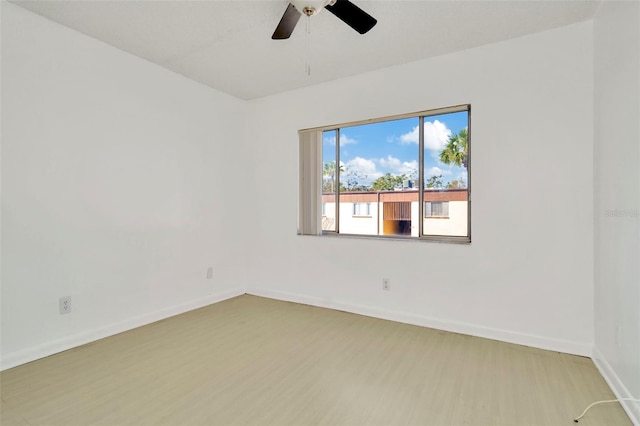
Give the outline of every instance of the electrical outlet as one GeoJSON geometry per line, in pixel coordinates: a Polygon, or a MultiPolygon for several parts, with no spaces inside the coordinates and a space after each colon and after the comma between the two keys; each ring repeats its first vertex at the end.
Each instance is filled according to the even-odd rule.
{"type": "Polygon", "coordinates": [[[382,289],[385,291],[390,291],[390,280],[387,278],[383,278],[382,283],[382,289]]]}
{"type": "Polygon", "coordinates": [[[59,300],[59,313],[62,314],[67,314],[71,312],[71,296],[67,296],[65,297],[61,297],[59,300]]]}
{"type": "Polygon", "coordinates": [[[208,279],[212,279],[213,275],[213,267],[209,267],[207,270],[206,278],[208,279]]]}

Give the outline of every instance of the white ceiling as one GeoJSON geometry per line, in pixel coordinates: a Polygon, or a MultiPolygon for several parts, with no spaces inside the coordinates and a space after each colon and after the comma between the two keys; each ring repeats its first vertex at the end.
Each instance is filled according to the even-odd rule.
{"type": "Polygon", "coordinates": [[[311,18],[311,31],[307,40],[304,16],[289,40],[274,41],[270,38],[288,3],[284,0],[210,0],[206,1],[172,0],[119,1],[83,0],[51,0],[47,1],[15,0],[16,4],[57,22],[217,89],[243,99],[252,99],[347,76],[461,50],[591,19],[595,13],[600,0],[508,1],[352,0],[379,22],[369,33],[361,36],[326,10],[311,18]],[[304,72],[307,54],[311,68],[311,77],[304,72]]]}

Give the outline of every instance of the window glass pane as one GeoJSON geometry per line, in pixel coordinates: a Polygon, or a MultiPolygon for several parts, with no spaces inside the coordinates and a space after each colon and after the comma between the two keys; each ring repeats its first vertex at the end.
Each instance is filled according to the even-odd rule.
{"type": "Polygon", "coordinates": [[[331,130],[323,132],[323,145],[322,149],[323,157],[322,201],[322,231],[336,231],[336,194],[335,196],[337,182],[336,163],[336,130],[331,130]]]}
{"type": "Polygon", "coordinates": [[[426,201],[424,209],[424,217],[426,218],[430,217],[443,218],[448,218],[449,214],[449,201],[426,201]]]}
{"type": "Polygon", "coordinates": [[[443,207],[442,209],[443,202],[441,201],[439,202],[434,202],[432,203],[433,207],[433,216],[439,217],[443,216],[443,207]]]}
{"type": "Polygon", "coordinates": [[[340,219],[339,232],[345,234],[372,235],[395,235],[418,236],[418,189],[417,185],[419,164],[418,117],[339,128],[339,138],[340,174],[339,179],[340,203],[340,219]],[[412,211],[414,211],[416,220],[412,221],[412,211]]]}
{"type": "Polygon", "coordinates": [[[423,178],[425,209],[424,207],[423,235],[446,236],[468,236],[468,126],[469,120],[468,111],[457,112],[424,117],[424,174],[423,178]]]}

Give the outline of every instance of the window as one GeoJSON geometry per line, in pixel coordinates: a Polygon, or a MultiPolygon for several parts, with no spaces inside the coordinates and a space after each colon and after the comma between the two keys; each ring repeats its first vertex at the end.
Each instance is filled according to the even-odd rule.
{"type": "Polygon", "coordinates": [[[424,216],[426,218],[449,218],[449,201],[425,201],[424,216]]]}
{"type": "Polygon", "coordinates": [[[371,203],[355,202],[357,203],[353,203],[353,216],[371,216],[370,210],[371,208],[371,203]]]}
{"type": "Polygon", "coordinates": [[[359,235],[461,242],[470,242],[470,105],[463,105],[418,113],[300,131],[300,189],[299,234],[359,235]]]}

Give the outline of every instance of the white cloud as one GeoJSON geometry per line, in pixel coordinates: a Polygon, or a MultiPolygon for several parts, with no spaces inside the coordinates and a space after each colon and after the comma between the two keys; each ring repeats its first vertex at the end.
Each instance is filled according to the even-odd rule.
{"type": "Polygon", "coordinates": [[[400,141],[404,144],[412,143],[416,143],[416,145],[419,141],[419,128],[417,125],[411,132],[404,134],[400,136],[400,141]]]}
{"type": "Polygon", "coordinates": [[[443,170],[438,167],[435,166],[425,170],[425,177],[438,176],[443,175],[443,176],[452,174],[451,170],[443,170]]]}
{"type": "MultiPolygon", "coordinates": [[[[424,121],[424,140],[425,148],[434,151],[440,151],[445,146],[448,139],[452,133],[450,129],[448,129],[446,125],[438,120],[434,120],[433,122],[424,121]]],[[[405,144],[412,143],[419,143],[419,127],[417,126],[410,132],[400,136],[400,141],[405,144]]]]}
{"type": "Polygon", "coordinates": [[[341,134],[340,138],[340,142],[341,146],[342,146],[349,144],[356,144],[358,143],[356,139],[350,138],[344,134],[341,134]]]}
{"type": "MultiPolygon", "coordinates": [[[[341,146],[344,146],[350,144],[358,144],[357,140],[354,139],[349,137],[345,134],[341,132],[340,138],[340,142],[341,146]]],[[[335,136],[328,136],[324,137],[324,142],[330,145],[335,146],[336,142],[336,140],[335,136]]]]}
{"type": "Polygon", "coordinates": [[[399,174],[410,174],[418,171],[418,161],[416,160],[408,162],[402,162],[401,160],[390,155],[388,155],[387,158],[380,158],[378,161],[381,166],[399,174]]]}
{"type": "Polygon", "coordinates": [[[447,128],[445,124],[435,120],[433,123],[429,122],[424,122],[424,138],[425,148],[427,149],[440,151],[446,144],[448,139],[452,134],[451,130],[447,128]]]}
{"type": "Polygon", "coordinates": [[[356,157],[353,159],[348,161],[345,165],[345,172],[355,172],[359,174],[367,177],[367,179],[376,179],[382,175],[382,173],[378,171],[375,162],[371,160],[360,157],[356,157]]]}
{"type": "Polygon", "coordinates": [[[394,169],[400,166],[402,162],[398,159],[389,155],[386,159],[384,158],[380,158],[379,160],[379,164],[380,162],[381,166],[390,168],[394,169]]]}
{"type": "Polygon", "coordinates": [[[425,177],[439,176],[443,174],[442,170],[439,168],[434,166],[427,170],[425,170],[425,177]]]}

